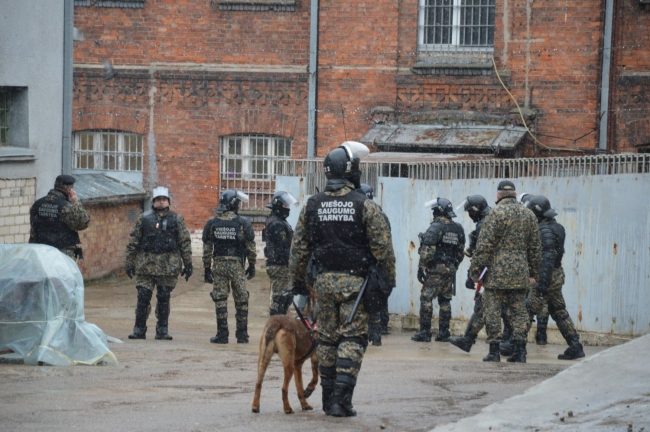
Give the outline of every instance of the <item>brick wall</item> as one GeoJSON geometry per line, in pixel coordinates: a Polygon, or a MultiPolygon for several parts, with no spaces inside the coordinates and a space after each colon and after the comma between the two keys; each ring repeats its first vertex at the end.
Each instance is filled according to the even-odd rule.
{"type": "Polygon", "coordinates": [[[25,178],[23,179],[0,179],[0,243],[7,243],[11,244],[28,242],[30,229],[29,210],[35,200],[36,178],[25,178]]]}
{"type": "Polygon", "coordinates": [[[115,272],[122,272],[124,268],[125,253],[129,238],[129,234],[142,210],[142,204],[137,202],[118,205],[99,205],[85,206],[90,216],[91,221],[89,227],[85,230],[80,232],[81,244],[84,250],[84,261],[79,261],[79,266],[85,279],[92,279],[102,277],[115,272]]]}

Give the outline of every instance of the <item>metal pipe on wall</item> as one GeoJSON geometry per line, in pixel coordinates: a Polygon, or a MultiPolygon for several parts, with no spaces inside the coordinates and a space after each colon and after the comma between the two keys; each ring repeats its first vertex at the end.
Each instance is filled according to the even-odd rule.
{"type": "Polygon", "coordinates": [[[63,51],[63,79],[62,124],[62,173],[69,174],[72,172],[72,144],[71,140],[72,130],[72,104],[73,82],[73,41],[74,19],[74,0],[64,0],[63,51]]]}
{"type": "Polygon", "coordinates": [[[598,151],[603,152],[607,151],[608,131],[608,113],[609,107],[610,85],[611,54],[612,44],[612,36],[614,8],[614,0],[606,0],[603,46],[603,51],[601,75],[600,115],[598,151]]]}
{"type": "Polygon", "coordinates": [[[307,158],[314,158],[316,145],[316,120],[317,92],[318,52],[318,31],[319,9],[319,0],[311,0],[310,23],[309,69],[308,92],[308,115],[307,148],[307,158]]]}

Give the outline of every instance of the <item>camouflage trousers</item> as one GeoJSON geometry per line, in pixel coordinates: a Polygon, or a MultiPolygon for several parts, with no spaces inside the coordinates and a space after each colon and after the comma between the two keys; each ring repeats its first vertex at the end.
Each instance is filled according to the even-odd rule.
{"type": "Polygon", "coordinates": [[[231,290],[234,299],[238,321],[240,321],[240,316],[245,317],[247,322],[249,293],[246,289],[244,267],[239,259],[229,259],[217,258],[213,260],[212,270],[214,282],[213,283],[213,289],[210,295],[215,304],[215,308],[217,319],[227,319],[227,304],[228,296],[231,290]]]}
{"type": "Polygon", "coordinates": [[[291,303],[293,297],[292,290],[291,278],[288,270],[288,266],[267,266],[267,273],[270,279],[271,284],[270,305],[270,314],[286,314],[288,308],[291,303]]]}
{"type": "Polygon", "coordinates": [[[178,278],[177,276],[162,276],[150,275],[136,274],[135,279],[135,283],[136,287],[143,287],[153,292],[156,287],[167,287],[171,290],[173,290],[177,284],[178,278]]]}
{"type": "Polygon", "coordinates": [[[529,293],[527,300],[527,305],[530,316],[528,326],[530,328],[533,316],[539,313],[543,309],[545,304],[548,303],[548,311],[550,315],[556,323],[562,335],[568,344],[579,339],[579,337],[572,320],[566,308],[566,304],[562,292],[562,287],[564,283],[565,277],[562,267],[554,270],[552,276],[550,285],[546,294],[542,296],[537,289],[532,289],[529,293]]]}
{"type": "Polygon", "coordinates": [[[439,317],[442,321],[451,319],[451,302],[454,292],[455,272],[445,272],[443,273],[428,273],[421,290],[420,303],[420,320],[430,321],[433,313],[433,299],[437,297],[439,308],[439,317]]]}
{"type": "Polygon", "coordinates": [[[527,338],[527,334],[529,322],[529,316],[526,307],[527,290],[503,289],[490,289],[485,291],[484,295],[484,313],[487,336],[487,343],[501,342],[501,331],[502,311],[505,310],[512,327],[512,337],[513,341],[525,341],[527,338]]]}
{"type": "MultiPolygon", "coordinates": [[[[472,316],[471,316],[466,329],[465,335],[470,337],[475,340],[477,338],[480,331],[485,326],[485,309],[484,294],[475,297],[475,302],[472,316]]],[[[508,326],[510,321],[506,309],[502,307],[501,314],[501,318],[505,326],[508,326]]]]}
{"type": "Polygon", "coordinates": [[[346,323],[351,312],[363,282],[362,277],[341,273],[326,272],[319,275],[316,280],[314,286],[316,293],[318,314],[319,336],[319,344],[317,350],[320,370],[335,370],[337,375],[347,375],[356,379],[360,369],[367,344],[368,322],[368,315],[361,301],[352,322],[346,323]]]}

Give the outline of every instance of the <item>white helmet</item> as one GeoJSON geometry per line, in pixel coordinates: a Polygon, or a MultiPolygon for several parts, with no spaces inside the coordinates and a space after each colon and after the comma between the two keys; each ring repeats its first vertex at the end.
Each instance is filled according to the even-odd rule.
{"type": "Polygon", "coordinates": [[[152,200],[154,200],[159,197],[165,197],[169,200],[171,201],[171,199],[168,188],[162,186],[158,186],[153,189],[152,194],[152,200]]]}

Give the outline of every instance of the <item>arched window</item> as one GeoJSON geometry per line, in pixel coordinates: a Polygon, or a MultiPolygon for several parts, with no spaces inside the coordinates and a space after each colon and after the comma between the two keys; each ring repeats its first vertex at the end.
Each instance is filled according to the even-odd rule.
{"type": "Polygon", "coordinates": [[[75,132],[73,138],[73,165],[74,169],[109,171],[136,171],[141,172],[143,168],[143,136],[138,134],[116,131],[91,130],[75,132]]]}
{"type": "Polygon", "coordinates": [[[248,180],[272,180],[277,172],[277,161],[291,158],[291,139],[285,137],[256,134],[247,135],[232,135],[221,138],[221,176],[223,180],[241,179],[248,180]]]}

